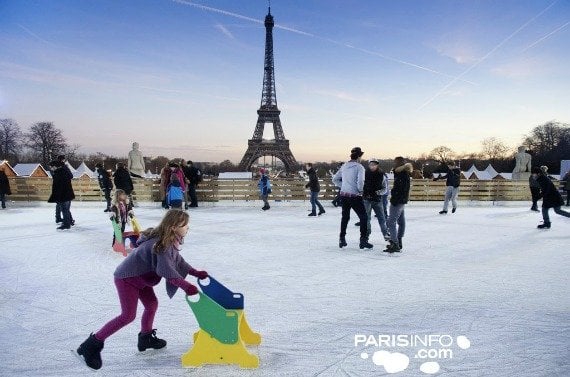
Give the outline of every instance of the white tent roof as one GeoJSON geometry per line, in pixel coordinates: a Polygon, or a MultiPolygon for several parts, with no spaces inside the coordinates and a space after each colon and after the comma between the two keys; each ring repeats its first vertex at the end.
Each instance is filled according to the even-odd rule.
{"type": "Polygon", "coordinates": [[[153,173],[149,170],[147,170],[145,174],[145,178],[160,178],[160,175],[159,174],[155,174],[153,173]]]}
{"type": "Polygon", "coordinates": [[[468,180],[474,175],[474,179],[485,180],[491,180],[500,175],[506,179],[511,179],[508,173],[504,173],[500,174],[493,168],[490,163],[485,170],[479,170],[473,165],[466,171],[462,173],[468,180]]]}
{"type": "Polygon", "coordinates": [[[491,164],[489,164],[485,170],[492,178],[496,178],[495,177],[500,174],[493,168],[491,164]]]}
{"type": "Polygon", "coordinates": [[[473,173],[478,171],[478,169],[474,166],[476,165],[472,165],[468,170],[464,172],[464,176],[467,178],[473,174],[473,173]]]}
{"type": "Polygon", "coordinates": [[[72,171],[74,178],[78,178],[83,175],[87,175],[88,177],[93,178],[95,177],[95,173],[90,169],[88,167],[85,163],[86,162],[82,162],[80,166],[74,171],[72,171]]]}
{"type": "Polygon", "coordinates": [[[38,163],[20,163],[13,167],[13,170],[16,172],[17,176],[24,177],[29,177],[38,167],[42,170],[47,173],[43,167],[38,163]]]}
{"type": "Polygon", "coordinates": [[[222,172],[224,173],[219,173],[218,179],[222,180],[223,179],[252,179],[252,173],[250,172],[222,172]]]}
{"type": "Polygon", "coordinates": [[[70,170],[73,174],[76,170],[74,167],[73,169],[73,166],[67,161],[66,160],[65,164],[70,170]]]}

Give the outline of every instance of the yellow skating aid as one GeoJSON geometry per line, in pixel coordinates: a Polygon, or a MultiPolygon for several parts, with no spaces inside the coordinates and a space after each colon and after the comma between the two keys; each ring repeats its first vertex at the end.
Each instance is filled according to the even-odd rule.
{"type": "Polygon", "coordinates": [[[260,365],[258,357],[248,352],[245,345],[258,345],[261,341],[261,336],[252,331],[246,319],[243,310],[227,310],[203,293],[185,297],[198,322],[200,330],[194,334],[194,344],[189,351],[182,355],[181,361],[184,367],[199,367],[206,364],[236,364],[243,368],[256,368],[260,365]]]}

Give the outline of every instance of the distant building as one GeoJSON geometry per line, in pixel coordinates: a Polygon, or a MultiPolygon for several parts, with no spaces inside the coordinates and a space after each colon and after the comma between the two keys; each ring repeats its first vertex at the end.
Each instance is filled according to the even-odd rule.
{"type": "Polygon", "coordinates": [[[4,170],[5,174],[9,177],[16,177],[17,175],[17,174],[7,160],[2,160],[4,161],[0,161],[0,166],[4,168],[4,170]]]}
{"type": "Polygon", "coordinates": [[[13,169],[18,177],[23,177],[44,178],[48,178],[52,176],[38,163],[23,163],[21,164],[17,164],[13,169]]]}

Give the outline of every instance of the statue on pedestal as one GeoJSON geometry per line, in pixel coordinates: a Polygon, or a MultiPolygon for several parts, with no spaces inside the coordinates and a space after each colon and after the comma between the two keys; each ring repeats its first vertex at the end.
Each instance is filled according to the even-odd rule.
{"type": "Polygon", "coordinates": [[[515,157],[516,164],[512,174],[512,180],[528,180],[530,176],[531,172],[531,168],[532,156],[526,152],[524,146],[520,146],[518,149],[518,152],[515,157]]]}
{"type": "Polygon", "coordinates": [[[144,178],[145,174],[145,164],[142,152],[139,151],[139,145],[136,141],[132,145],[132,149],[128,155],[128,169],[131,174],[131,176],[140,178],[144,178]]]}

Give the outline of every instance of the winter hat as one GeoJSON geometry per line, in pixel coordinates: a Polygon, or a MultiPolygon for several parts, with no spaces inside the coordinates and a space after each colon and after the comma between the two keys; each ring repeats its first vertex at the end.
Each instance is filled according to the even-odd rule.
{"type": "Polygon", "coordinates": [[[261,174],[265,174],[266,173],[266,169],[262,168],[261,167],[259,171],[260,173],[261,174]]]}
{"type": "Polygon", "coordinates": [[[368,162],[369,164],[372,163],[379,164],[379,160],[378,159],[373,157],[374,158],[370,158],[368,162]]]}
{"type": "Polygon", "coordinates": [[[351,149],[350,156],[352,160],[356,159],[362,156],[364,153],[361,149],[360,147],[355,147],[351,149]]]}
{"type": "Polygon", "coordinates": [[[543,165],[539,168],[546,174],[548,171],[548,167],[544,165],[543,165]]]}

